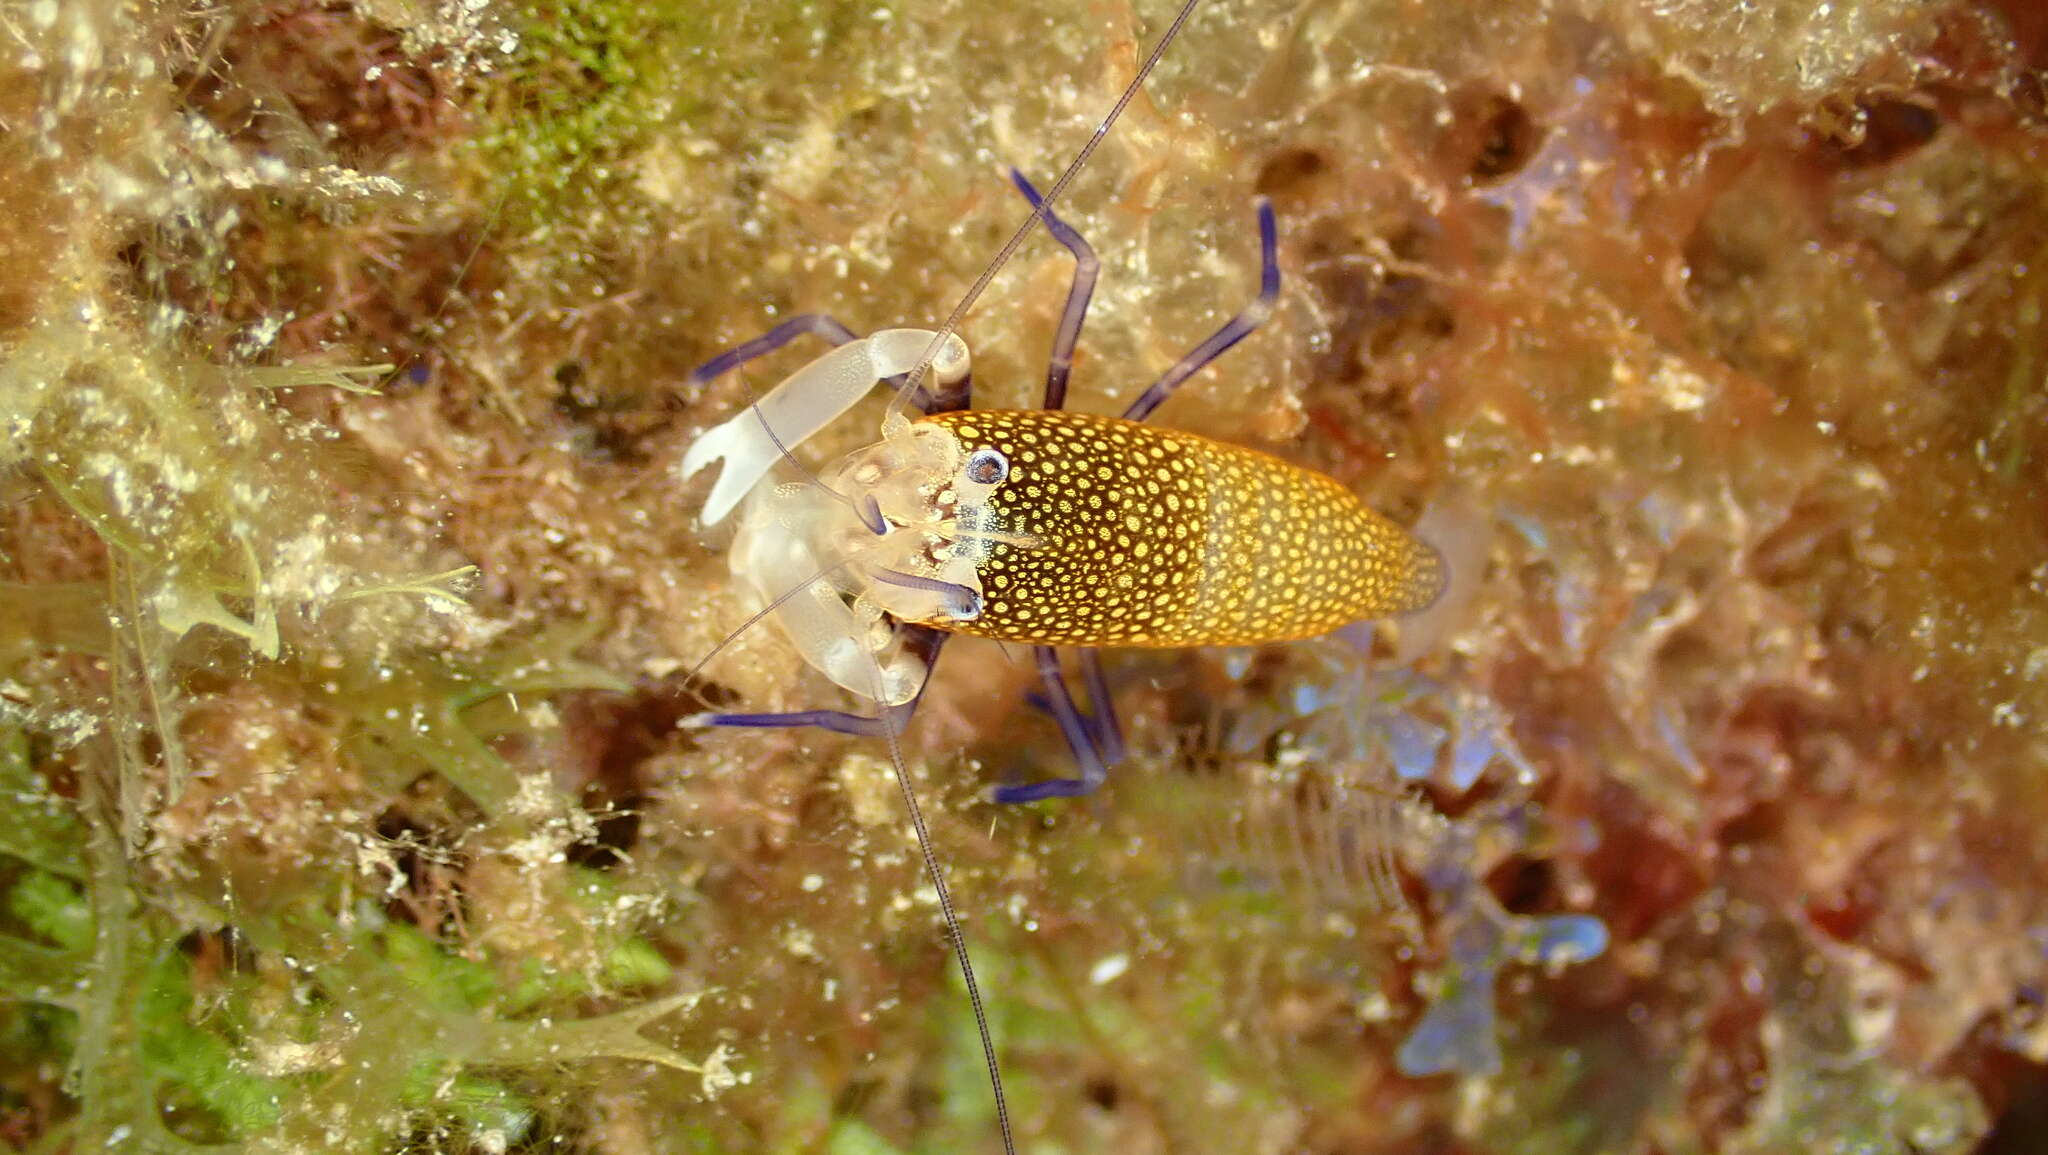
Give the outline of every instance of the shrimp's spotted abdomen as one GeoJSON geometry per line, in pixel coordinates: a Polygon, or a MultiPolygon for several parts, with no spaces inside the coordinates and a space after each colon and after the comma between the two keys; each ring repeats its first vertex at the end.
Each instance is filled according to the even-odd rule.
{"type": "Polygon", "coordinates": [[[988,527],[1018,540],[992,545],[978,568],[984,601],[977,619],[930,623],[964,633],[1038,645],[1169,647],[1250,644],[1315,636],[1360,620],[1420,609],[1436,599],[1444,578],[1438,555],[1326,476],[1250,449],[1122,419],[1056,410],[963,410],[925,418],[957,436],[963,454],[991,448],[1007,459],[1008,475],[987,495],[988,527]]]}

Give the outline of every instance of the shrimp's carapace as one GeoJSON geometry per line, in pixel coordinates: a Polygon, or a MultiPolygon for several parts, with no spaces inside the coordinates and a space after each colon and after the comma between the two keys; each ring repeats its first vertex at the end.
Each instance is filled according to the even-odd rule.
{"type": "Polygon", "coordinates": [[[1169,647],[1255,644],[1318,636],[1357,621],[1419,610],[1436,599],[1445,581],[1439,555],[1330,478],[1263,452],[1118,418],[1060,410],[963,410],[923,418],[957,438],[958,456],[1001,475],[986,492],[985,525],[1011,539],[987,545],[975,568],[982,600],[979,616],[926,618],[934,627],[1024,644],[1101,647],[1169,647]]]}

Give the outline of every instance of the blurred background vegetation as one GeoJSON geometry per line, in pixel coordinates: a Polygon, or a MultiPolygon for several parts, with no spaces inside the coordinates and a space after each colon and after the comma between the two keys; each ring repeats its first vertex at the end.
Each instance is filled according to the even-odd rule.
{"type": "MultiPolygon", "coordinates": [[[[1030,664],[956,642],[906,743],[989,991],[1023,1149],[1034,1152],[2016,1152],[2048,1149],[2048,833],[2048,15],[2026,0],[1211,0],[1061,207],[1106,266],[1073,385],[1077,407],[1111,412],[1252,293],[1255,194],[1279,208],[1286,289],[1279,315],[1157,417],[1321,467],[1446,547],[1462,579],[1445,608],[1375,642],[1110,657],[1135,757],[1088,801],[995,809],[989,784],[1065,772],[1058,733],[1023,705],[1030,664]]],[[[1106,110],[1172,6],[1119,0],[185,2],[16,0],[0,16],[0,1142],[22,1152],[919,1152],[996,1150],[979,1052],[880,748],[851,738],[678,729],[708,702],[765,710],[837,703],[767,629],[743,635],[692,687],[683,674],[747,615],[673,470],[687,440],[809,354],[692,390],[690,367],[796,312],[829,311],[857,329],[938,322],[1023,213],[1001,166],[1050,180],[1106,110]]],[[[1033,405],[1070,261],[1042,235],[1006,268],[968,324],[981,405],[1033,405]]],[[[872,438],[876,408],[809,448],[825,455],[872,438]]]]}

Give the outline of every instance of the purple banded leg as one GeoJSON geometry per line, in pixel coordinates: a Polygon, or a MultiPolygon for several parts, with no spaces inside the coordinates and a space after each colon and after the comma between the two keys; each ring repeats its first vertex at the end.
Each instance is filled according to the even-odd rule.
{"type": "Polygon", "coordinates": [[[1040,215],[1051,234],[1073,254],[1076,266],[1049,360],[1043,409],[1062,409],[1078,339],[1100,270],[1100,262],[1092,248],[1079,233],[1043,206],[1042,197],[1022,173],[1014,167],[1009,170],[1012,181],[1040,215]]]}
{"type": "Polygon", "coordinates": [[[1080,656],[1083,678],[1090,700],[1095,726],[1095,738],[1105,764],[1111,767],[1121,762],[1125,755],[1124,741],[1098,651],[1093,649],[1083,649],[1080,656]]]}
{"type": "MultiPolygon", "coordinates": [[[[697,717],[701,724],[714,727],[779,729],[813,727],[850,735],[880,738],[891,732],[901,734],[915,711],[925,688],[921,686],[917,696],[903,705],[885,708],[873,717],[832,710],[814,710],[783,713],[708,713],[697,717]]],[[[950,635],[946,632],[919,625],[904,625],[906,649],[925,663],[927,670],[926,686],[943,644],[950,635]]]]}
{"type": "MultiPolygon", "coordinates": [[[[971,369],[960,381],[948,386],[943,386],[934,394],[927,385],[921,384],[910,400],[922,413],[932,415],[966,409],[970,406],[972,397],[971,369]]],[[[889,379],[892,387],[900,389],[906,376],[900,375],[889,379]]]]}
{"type": "Polygon", "coordinates": [[[800,336],[813,335],[823,338],[836,346],[848,344],[857,339],[854,333],[842,323],[825,314],[802,314],[788,320],[770,330],[715,357],[692,372],[688,379],[694,382],[705,382],[716,378],[747,362],[774,352],[800,336]]]}
{"type": "Polygon", "coordinates": [[[1146,390],[1122,415],[1127,419],[1142,422],[1180,385],[1250,333],[1271,314],[1279,294],[1280,273],[1277,261],[1277,222],[1269,201],[1261,196],[1256,203],[1261,239],[1262,265],[1261,290],[1257,298],[1191,351],[1146,390]]]}
{"type": "MultiPolygon", "coordinates": [[[[826,314],[802,314],[793,317],[772,329],[715,357],[692,372],[687,380],[696,383],[708,382],[744,364],[780,349],[800,336],[816,335],[839,347],[859,339],[847,326],[826,314]]],[[[929,390],[922,386],[911,400],[923,412],[941,412],[929,390]]],[[[964,380],[951,389],[961,393],[963,400],[955,408],[965,407],[965,396],[970,384],[964,380]]],[[[903,374],[886,379],[895,388],[900,388],[906,378],[903,374]]]]}
{"type": "Polygon", "coordinates": [[[1060,670],[1057,651],[1048,645],[1033,648],[1045,690],[1043,696],[1031,695],[1030,702],[1048,712],[1059,725],[1079,767],[1080,777],[1050,780],[1018,786],[998,786],[992,792],[993,801],[1006,804],[1025,803],[1056,797],[1073,797],[1094,792],[1106,778],[1108,765],[1122,758],[1122,740],[1108,706],[1107,690],[1098,665],[1087,672],[1089,690],[1098,714],[1093,719],[1078,708],[1060,670]]]}
{"type": "MultiPolygon", "coordinates": [[[[1092,713],[1081,716],[1086,730],[1105,767],[1113,767],[1124,759],[1126,750],[1110,690],[1102,669],[1099,650],[1082,648],[1079,653],[1083,682],[1089,697],[1092,713]]],[[[1043,713],[1055,715],[1052,700],[1042,693],[1032,692],[1026,695],[1027,704],[1043,713]]]]}
{"type": "Polygon", "coordinates": [[[891,731],[901,733],[915,708],[913,703],[889,708],[879,716],[871,717],[834,710],[818,710],[759,714],[717,713],[701,716],[704,724],[717,727],[782,729],[811,727],[862,737],[881,738],[891,731]]]}

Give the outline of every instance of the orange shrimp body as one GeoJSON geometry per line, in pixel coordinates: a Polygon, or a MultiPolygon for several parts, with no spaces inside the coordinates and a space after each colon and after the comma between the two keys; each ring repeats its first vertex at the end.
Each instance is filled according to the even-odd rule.
{"type": "Polygon", "coordinates": [[[1334,479],[1255,450],[1119,418],[1056,410],[960,410],[922,418],[956,437],[962,457],[1006,462],[1006,474],[985,496],[986,527],[1004,536],[975,564],[984,601],[970,621],[937,616],[923,625],[1007,641],[1045,646],[1160,647],[1255,644],[1316,636],[1361,620],[1416,610],[1433,603],[1445,581],[1439,554],[1360,501],[1334,479]]]}

